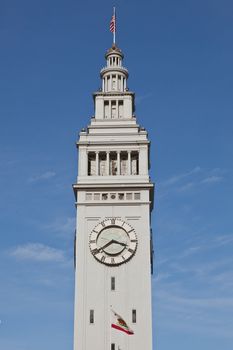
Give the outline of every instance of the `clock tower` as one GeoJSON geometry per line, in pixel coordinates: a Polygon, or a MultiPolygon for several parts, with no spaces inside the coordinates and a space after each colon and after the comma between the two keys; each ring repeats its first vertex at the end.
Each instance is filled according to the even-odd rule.
{"type": "Polygon", "coordinates": [[[122,64],[124,56],[121,50],[115,44],[106,52],[106,66],[99,72],[102,80],[102,88],[93,94],[94,102],[94,115],[86,129],[81,130],[77,144],[79,155],[77,183],[73,186],[76,198],[77,216],[75,250],[75,309],[74,332],[74,350],[152,350],[152,316],[151,293],[151,275],[153,267],[153,253],[150,217],[153,206],[153,185],[150,180],[149,173],[149,142],[146,130],[138,125],[135,114],[135,94],[127,88],[128,71],[122,64]],[[126,325],[132,330],[133,334],[129,335],[121,331],[117,327],[111,328],[113,315],[118,315],[118,321],[125,321],[126,325]]]}

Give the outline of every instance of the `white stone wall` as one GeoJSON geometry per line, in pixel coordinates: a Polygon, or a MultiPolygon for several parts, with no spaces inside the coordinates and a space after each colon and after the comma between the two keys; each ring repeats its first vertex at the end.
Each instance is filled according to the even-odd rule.
{"type": "Polygon", "coordinates": [[[152,350],[151,313],[151,286],[150,263],[150,224],[149,220],[150,207],[148,190],[144,190],[141,197],[147,197],[147,201],[142,201],[142,204],[125,202],[123,205],[119,203],[114,203],[92,205],[92,203],[87,204],[80,201],[78,208],[78,215],[76,249],[77,254],[76,259],[77,264],[76,275],[76,302],[75,307],[76,311],[75,330],[75,350],[90,350],[94,349],[109,350],[111,341],[124,350],[139,350],[143,349],[152,350]],[[98,222],[103,220],[107,217],[120,217],[134,227],[138,238],[138,247],[135,255],[131,260],[124,264],[117,267],[108,267],[96,261],[89,249],[89,243],[88,239],[91,231],[98,222]],[[111,306],[114,310],[122,316],[135,333],[132,337],[111,328],[110,312],[111,306]],[[89,312],[91,308],[95,311],[95,324],[89,324],[89,312]],[[116,277],[116,290],[112,292],[110,288],[111,277],[116,277]],[[137,309],[137,323],[132,325],[132,309],[137,309]]]}

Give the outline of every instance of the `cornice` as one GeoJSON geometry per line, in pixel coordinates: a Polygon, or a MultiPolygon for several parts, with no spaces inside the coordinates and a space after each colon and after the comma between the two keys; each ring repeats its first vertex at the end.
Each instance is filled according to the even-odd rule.
{"type": "Polygon", "coordinates": [[[134,189],[148,189],[153,190],[155,186],[154,183],[148,182],[150,183],[143,183],[119,184],[121,183],[98,184],[94,183],[90,184],[79,184],[77,183],[72,185],[74,192],[82,191],[85,190],[89,189],[96,190],[100,190],[102,189],[112,191],[113,189],[117,189],[121,190],[123,189],[127,191],[127,190],[134,189]]]}
{"type": "Polygon", "coordinates": [[[110,97],[115,96],[131,96],[135,97],[135,93],[131,91],[117,92],[118,91],[112,92],[106,92],[98,91],[93,93],[93,97],[98,96],[106,96],[104,97],[112,96],[110,97]]]}
{"type": "MultiPolygon", "coordinates": [[[[81,146],[81,145],[85,146],[94,145],[135,145],[150,145],[150,141],[146,140],[142,140],[138,141],[130,140],[129,141],[123,140],[115,141],[117,140],[104,140],[100,141],[96,140],[93,140],[89,141],[77,141],[76,144],[77,146],[81,146]]],[[[98,136],[106,136],[106,134],[98,134],[98,136]]],[[[127,135],[127,134],[123,136],[133,136],[130,134],[127,135]]],[[[111,134],[111,136],[114,136],[114,134],[111,134]]],[[[119,135],[120,134],[116,135],[119,136],[119,135]]]]}

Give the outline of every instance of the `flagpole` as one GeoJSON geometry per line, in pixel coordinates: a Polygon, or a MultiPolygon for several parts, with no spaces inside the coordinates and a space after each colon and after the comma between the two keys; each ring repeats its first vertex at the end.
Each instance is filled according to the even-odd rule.
{"type": "Polygon", "coordinates": [[[113,35],[113,43],[115,46],[116,42],[116,11],[114,6],[113,8],[113,13],[115,20],[114,30],[113,35]]]}

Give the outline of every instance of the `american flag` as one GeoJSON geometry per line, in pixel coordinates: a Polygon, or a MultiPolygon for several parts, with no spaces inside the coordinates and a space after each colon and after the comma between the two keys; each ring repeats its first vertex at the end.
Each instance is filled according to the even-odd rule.
{"type": "Polygon", "coordinates": [[[111,19],[110,24],[110,30],[112,33],[116,32],[116,18],[115,14],[114,14],[111,19]]]}

